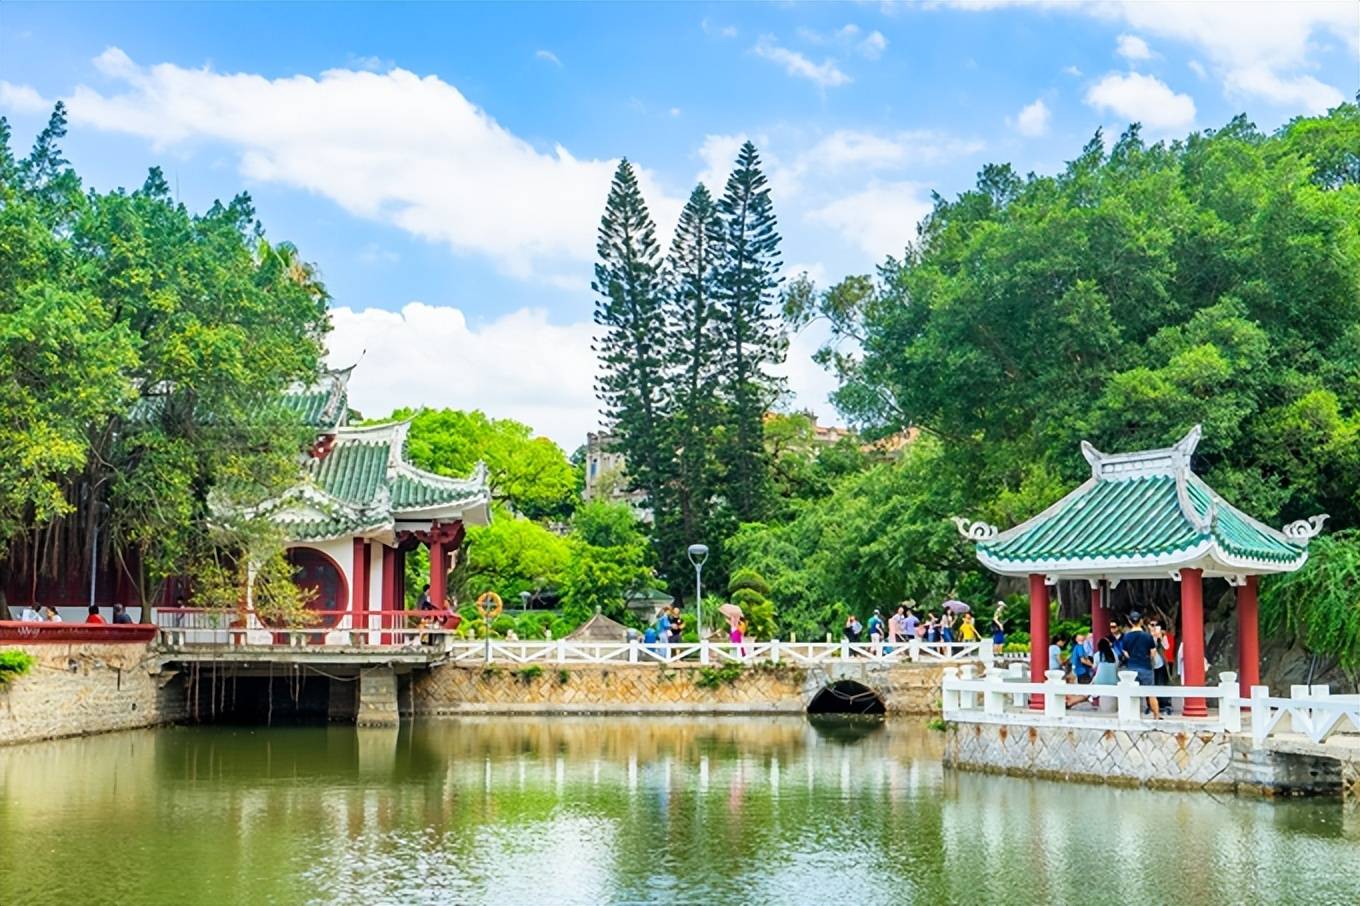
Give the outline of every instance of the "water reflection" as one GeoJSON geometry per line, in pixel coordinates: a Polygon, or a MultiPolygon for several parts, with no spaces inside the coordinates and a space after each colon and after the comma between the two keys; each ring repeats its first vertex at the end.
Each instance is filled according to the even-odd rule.
{"type": "Polygon", "coordinates": [[[1303,865],[1314,902],[1360,902],[1360,874],[1351,867],[1360,830],[1336,802],[1278,803],[1039,782],[941,770],[939,737],[912,721],[807,721],[800,718],[476,718],[419,722],[398,732],[347,728],[176,728],[0,749],[0,902],[116,900],[139,903],[236,902],[247,888],[257,903],[387,903],[809,902],[850,897],[862,903],[1085,901],[1093,890],[1118,891],[1118,902],[1296,902],[1303,865]]]}

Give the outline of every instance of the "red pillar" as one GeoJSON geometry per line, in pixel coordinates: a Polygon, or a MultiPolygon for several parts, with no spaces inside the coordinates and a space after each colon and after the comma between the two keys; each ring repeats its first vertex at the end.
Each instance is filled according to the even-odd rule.
{"type": "Polygon", "coordinates": [[[1259,624],[1258,609],[1258,576],[1246,576],[1244,584],[1236,588],[1238,673],[1240,693],[1243,698],[1249,698],[1251,687],[1260,684],[1259,624]]]}
{"type": "MultiPolygon", "coordinates": [[[[1029,574],[1031,681],[1039,684],[1045,681],[1045,673],[1048,667],[1049,627],[1049,594],[1044,575],[1038,574],[1029,574]]],[[[1042,710],[1044,706],[1042,696],[1031,696],[1031,708],[1042,710]]]]}
{"type": "Polygon", "coordinates": [[[447,556],[445,544],[442,540],[435,540],[430,543],[430,595],[432,603],[438,609],[445,608],[447,573],[447,556]]]}
{"type": "Polygon", "coordinates": [[[353,560],[351,590],[351,622],[352,632],[358,633],[365,629],[369,599],[369,546],[367,540],[357,538],[353,539],[353,560]]]}
{"type": "Polygon", "coordinates": [[[1092,648],[1093,652],[1097,650],[1099,639],[1109,637],[1110,614],[1105,602],[1107,591],[1105,580],[1099,580],[1096,585],[1091,591],[1091,608],[1092,648]]]}
{"type": "MultiPolygon", "coordinates": [[[[384,545],[382,556],[381,603],[382,611],[390,611],[396,609],[395,603],[398,587],[398,558],[396,548],[384,545]]],[[[390,644],[391,639],[390,634],[384,633],[381,638],[383,644],[390,644]]],[[[388,624],[385,613],[380,619],[380,625],[384,627],[388,624]]]]}
{"type": "MultiPolygon", "coordinates": [[[[1185,686],[1205,686],[1202,569],[1181,569],[1181,646],[1183,667],[1182,682],[1185,686]]],[[[1201,717],[1207,715],[1207,704],[1202,696],[1184,699],[1184,715],[1188,717],[1201,717]]]]}

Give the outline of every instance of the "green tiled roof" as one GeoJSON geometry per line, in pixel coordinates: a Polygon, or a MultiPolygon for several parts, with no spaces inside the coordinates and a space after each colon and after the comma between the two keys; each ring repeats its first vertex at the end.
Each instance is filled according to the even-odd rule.
{"type": "Polygon", "coordinates": [[[409,474],[399,473],[391,484],[392,505],[396,509],[416,509],[459,502],[473,498],[480,493],[477,489],[440,484],[423,477],[409,474]]]}
{"type": "Polygon", "coordinates": [[[1172,448],[1109,456],[1083,444],[1083,450],[1092,467],[1092,478],[1042,513],[1003,534],[986,525],[960,523],[961,530],[978,543],[978,557],[985,565],[1002,572],[1051,572],[1094,576],[1194,566],[1223,574],[1252,571],[1275,572],[1296,569],[1306,560],[1308,540],[1320,529],[1323,516],[1290,525],[1283,532],[1267,527],[1229,504],[1190,470],[1190,458],[1199,435],[1197,429],[1172,448]]]}
{"type": "Polygon", "coordinates": [[[347,383],[353,368],[326,372],[318,383],[291,388],[282,398],[284,406],[296,412],[305,425],[324,430],[332,429],[344,423],[348,412],[347,383]]]}
{"type": "Polygon", "coordinates": [[[309,472],[319,487],[332,496],[349,503],[366,504],[372,501],[386,482],[391,452],[391,442],[384,437],[374,441],[362,440],[338,440],[334,448],[323,459],[309,461],[309,472]]]}

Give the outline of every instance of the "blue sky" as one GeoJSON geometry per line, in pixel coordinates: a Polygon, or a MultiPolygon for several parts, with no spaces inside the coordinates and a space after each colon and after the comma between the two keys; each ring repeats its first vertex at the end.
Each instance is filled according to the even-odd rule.
{"type": "MultiPolygon", "coordinates": [[[[1360,85],[1360,3],[1028,3],[982,0],[923,4],[388,4],[0,4],[0,106],[25,148],[57,97],[72,108],[68,156],[89,183],[102,189],[140,183],[148,166],[160,163],[186,203],[198,209],[244,188],[251,193],[271,238],[292,240],[320,268],[335,299],[334,361],[363,360],[352,387],[357,404],[372,414],[402,403],[476,407],[527,421],[570,449],[594,426],[589,283],[594,234],[612,166],[625,155],[642,167],[648,199],[665,234],[696,179],[719,185],[742,137],[754,139],[767,159],[790,271],[806,269],[821,283],[868,269],[909,241],[932,192],[960,192],[986,161],[1010,161],[1022,170],[1054,171],[1101,126],[1112,136],[1136,119],[1154,139],[1217,126],[1243,111],[1265,129],[1354,96],[1360,85]]],[[[786,371],[799,403],[834,421],[825,397],[831,381],[807,359],[819,340],[815,329],[795,339],[786,371]]]]}

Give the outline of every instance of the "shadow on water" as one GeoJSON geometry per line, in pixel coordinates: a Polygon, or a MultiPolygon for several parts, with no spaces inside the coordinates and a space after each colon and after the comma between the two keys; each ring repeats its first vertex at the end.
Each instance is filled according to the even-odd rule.
{"type": "Polygon", "coordinates": [[[842,680],[826,684],[809,702],[807,709],[808,715],[823,714],[883,715],[886,711],[884,702],[874,690],[858,682],[851,680],[842,680]]]}
{"type": "Polygon", "coordinates": [[[832,713],[808,713],[807,721],[821,739],[843,745],[853,745],[883,731],[886,720],[882,715],[871,715],[832,713]]]}

